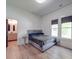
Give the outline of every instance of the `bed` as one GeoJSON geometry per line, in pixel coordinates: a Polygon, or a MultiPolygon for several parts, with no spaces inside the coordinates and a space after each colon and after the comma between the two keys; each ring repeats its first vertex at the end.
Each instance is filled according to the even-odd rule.
{"type": "Polygon", "coordinates": [[[29,43],[33,46],[40,50],[42,52],[46,51],[48,49],[56,44],[56,39],[50,36],[46,35],[41,31],[43,30],[30,30],[28,34],[29,36],[29,43]]]}

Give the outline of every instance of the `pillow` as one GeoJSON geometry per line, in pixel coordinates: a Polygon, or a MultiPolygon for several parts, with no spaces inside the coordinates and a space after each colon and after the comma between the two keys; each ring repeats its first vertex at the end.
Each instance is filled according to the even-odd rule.
{"type": "Polygon", "coordinates": [[[44,33],[31,33],[28,35],[44,35],[44,33]]]}

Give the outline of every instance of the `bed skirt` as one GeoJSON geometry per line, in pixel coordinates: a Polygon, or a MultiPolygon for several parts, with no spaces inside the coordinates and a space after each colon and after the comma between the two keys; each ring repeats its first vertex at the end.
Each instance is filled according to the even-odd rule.
{"type": "Polygon", "coordinates": [[[41,47],[37,44],[34,42],[30,40],[29,39],[29,43],[33,46],[38,49],[42,52],[44,52],[50,48],[56,44],[53,42],[46,43],[46,44],[41,47]]]}

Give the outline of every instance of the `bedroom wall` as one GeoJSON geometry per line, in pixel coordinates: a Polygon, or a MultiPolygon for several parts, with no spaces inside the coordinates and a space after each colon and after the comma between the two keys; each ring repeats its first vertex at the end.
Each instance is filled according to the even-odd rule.
{"type": "MultiPolygon", "coordinates": [[[[65,17],[66,16],[72,15],[72,4],[69,5],[61,9],[54,12],[52,12],[49,14],[42,17],[42,19],[43,21],[42,21],[42,25],[41,24],[43,31],[46,35],[51,35],[51,20],[53,20],[53,19],[59,19],[59,21],[61,20],[61,17],[65,17]]],[[[58,30],[59,32],[58,34],[59,35],[58,38],[60,38],[62,42],[60,44],[67,47],[70,48],[72,47],[72,40],[65,40],[65,39],[62,39],[60,37],[61,36],[61,33],[60,30],[58,30]],[[63,42],[63,43],[62,43],[63,42]]],[[[60,26],[59,28],[61,28],[60,26]]],[[[59,25],[60,25],[60,22],[59,25]]]]}
{"type": "Polygon", "coordinates": [[[34,29],[41,29],[40,22],[41,24],[40,17],[37,16],[24,10],[18,8],[8,5],[6,7],[6,13],[7,11],[6,15],[7,19],[13,19],[17,20],[17,31],[18,33],[17,42],[19,45],[24,44],[24,40],[21,38],[25,35],[27,35],[26,32],[27,34],[27,30],[34,29]]]}

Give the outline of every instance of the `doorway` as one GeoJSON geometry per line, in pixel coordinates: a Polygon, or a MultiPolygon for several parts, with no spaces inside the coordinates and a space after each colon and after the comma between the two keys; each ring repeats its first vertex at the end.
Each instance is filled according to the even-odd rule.
{"type": "Polygon", "coordinates": [[[8,26],[7,30],[8,40],[7,38],[8,43],[8,47],[10,45],[15,45],[17,40],[17,20],[11,19],[7,19],[8,23],[7,24],[7,28],[8,26]]]}

